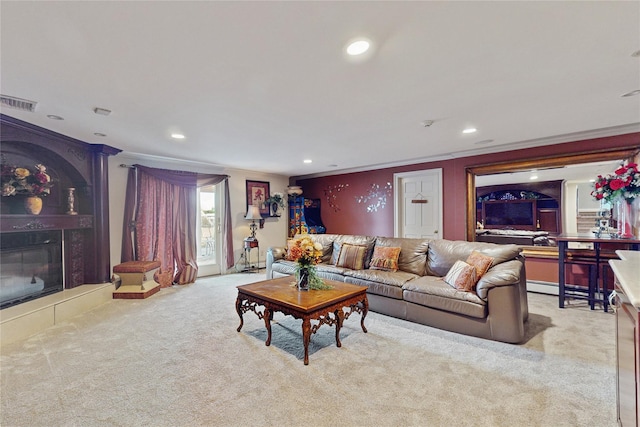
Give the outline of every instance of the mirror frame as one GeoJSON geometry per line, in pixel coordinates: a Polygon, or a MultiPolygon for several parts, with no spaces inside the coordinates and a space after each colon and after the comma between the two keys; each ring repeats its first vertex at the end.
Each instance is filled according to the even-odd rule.
{"type": "Polygon", "coordinates": [[[476,225],[476,197],[475,176],[513,172],[519,172],[534,169],[540,169],[558,167],[574,164],[616,160],[631,160],[640,153],[640,145],[635,147],[585,152],[577,154],[572,154],[534,158],[525,160],[498,162],[500,163],[484,164],[466,167],[466,186],[467,190],[466,201],[466,237],[468,241],[475,241],[476,225]]]}

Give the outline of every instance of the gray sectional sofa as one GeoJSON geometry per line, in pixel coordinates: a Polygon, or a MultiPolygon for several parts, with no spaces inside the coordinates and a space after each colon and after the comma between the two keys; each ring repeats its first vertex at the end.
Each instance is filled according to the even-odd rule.
{"type": "MultiPolygon", "coordinates": [[[[430,239],[398,238],[328,234],[309,235],[323,246],[322,262],[317,266],[318,275],[324,278],[366,286],[370,310],[395,317],[455,332],[503,342],[516,343],[523,341],[528,313],[524,259],[518,246],[487,243],[430,239]],[[473,292],[458,291],[442,279],[457,260],[465,261],[474,249],[493,258],[492,267],[480,278],[473,292]],[[363,269],[355,270],[335,265],[337,254],[344,243],[366,246],[367,250],[363,269]],[[369,264],[376,245],[401,248],[398,260],[398,271],[371,269],[369,264]]],[[[270,247],[267,252],[266,270],[268,279],[285,275],[294,275],[295,263],[285,259],[287,249],[282,247],[270,247]]]]}

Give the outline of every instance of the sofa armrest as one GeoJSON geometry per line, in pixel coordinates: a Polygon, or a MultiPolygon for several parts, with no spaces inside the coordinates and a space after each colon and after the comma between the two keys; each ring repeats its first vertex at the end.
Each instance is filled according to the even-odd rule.
{"type": "Polygon", "coordinates": [[[268,247],[266,254],[266,279],[272,279],[273,277],[272,266],[273,262],[281,259],[285,259],[287,249],[282,247],[268,247]]]}
{"type": "Polygon", "coordinates": [[[506,286],[512,286],[519,287],[520,283],[520,275],[522,267],[522,260],[512,260],[501,263],[490,268],[480,279],[476,287],[476,291],[479,297],[486,300],[488,291],[492,288],[506,286]]]}

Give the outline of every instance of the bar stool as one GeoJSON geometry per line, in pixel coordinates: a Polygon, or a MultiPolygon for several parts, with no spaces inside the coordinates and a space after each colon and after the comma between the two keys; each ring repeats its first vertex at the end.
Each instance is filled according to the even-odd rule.
{"type": "Polygon", "coordinates": [[[564,267],[571,265],[580,265],[588,267],[588,285],[586,288],[581,286],[573,285],[564,285],[564,293],[560,295],[563,300],[567,298],[580,299],[587,300],[591,310],[595,310],[595,303],[601,301],[596,298],[596,293],[599,292],[598,280],[599,272],[599,264],[595,258],[591,257],[577,256],[572,253],[568,253],[564,263],[564,267]]]}

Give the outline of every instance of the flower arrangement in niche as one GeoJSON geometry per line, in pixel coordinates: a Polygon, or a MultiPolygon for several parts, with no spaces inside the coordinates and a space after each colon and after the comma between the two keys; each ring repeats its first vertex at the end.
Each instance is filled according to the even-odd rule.
{"type": "Polygon", "coordinates": [[[46,167],[41,164],[36,164],[32,170],[27,168],[9,165],[3,162],[1,166],[2,197],[20,195],[41,197],[49,195],[54,182],[46,172],[46,167]]]}
{"type": "Polygon", "coordinates": [[[288,242],[288,248],[287,259],[296,262],[296,275],[298,287],[302,290],[309,289],[331,289],[331,286],[324,283],[321,278],[317,276],[316,265],[320,262],[323,246],[317,242],[314,243],[310,237],[301,237],[288,242]],[[300,283],[306,280],[307,283],[300,283]]]}
{"type": "Polygon", "coordinates": [[[619,198],[624,198],[630,204],[636,197],[640,196],[640,173],[638,170],[638,165],[634,163],[620,166],[613,174],[609,174],[605,176],[599,175],[594,184],[594,189],[591,193],[596,200],[603,200],[611,202],[619,198]]]}

